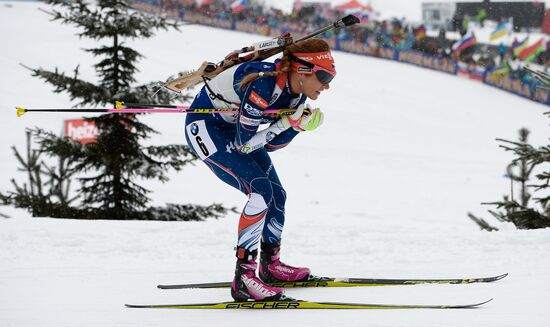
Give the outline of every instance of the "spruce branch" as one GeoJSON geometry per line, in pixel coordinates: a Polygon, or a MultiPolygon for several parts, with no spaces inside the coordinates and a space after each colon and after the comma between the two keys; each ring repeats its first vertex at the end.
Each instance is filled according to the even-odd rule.
{"type": "Polygon", "coordinates": [[[476,223],[477,223],[481,230],[492,231],[498,231],[499,229],[495,227],[492,226],[483,219],[477,217],[471,213],[468,213],[468,217],[473,221],[476,223]]]}

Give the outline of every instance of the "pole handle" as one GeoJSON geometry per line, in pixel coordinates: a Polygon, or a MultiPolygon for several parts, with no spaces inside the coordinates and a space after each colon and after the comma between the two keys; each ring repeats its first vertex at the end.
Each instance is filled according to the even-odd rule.
{"type": "Polygon", "coordinates": [[[16,113],[17,117],[21,117],[28,111],[25,108],[21,107],[16,107],[16,113]]]}

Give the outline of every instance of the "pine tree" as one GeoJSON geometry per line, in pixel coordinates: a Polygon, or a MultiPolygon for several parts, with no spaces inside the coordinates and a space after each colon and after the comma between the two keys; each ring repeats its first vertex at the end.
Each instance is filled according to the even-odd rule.
{"type": "MultiPolygon", "coordinates": [[[[496,140],[503,143],[499,146],[507,151],[513,152],[516,157],[508,167],[508,175],[511,180],[511,192],[510,197],[505,196],[502,201],[487,203],[483,204],[495,205],[499,209],[504,209],[504,211],[498,211],[488,210],[492,215],[500,221],[513,223],[518,229],[533,229],[550,227],[550,194],[547,193],[550,188],[550,145],[540,147],[536,148],[528,143],[528,136],[529,132],[526,128],[519,131],[520,137],[519,141],[512,141],[501,139],[496,140]],[[526,183],[530,180],[530,176],[536,167],[540,167],[546,169],[534,176],[540,183],[529,185],[526,183]],[[513,192],[513,183],[520,183],[520,191],[519,202],[514,199],[513,192]],[[531,199],[541,207],[540,211],[534,208],[530,205],[531,199]],[[533,189],[533,193],[543,194],[541,197],[533,198],[528,189],[533,189]],[[517,175],[513,171],[513,167],[519,167],[519,172],[517,175]]],[[[483,220],[469,213],[469,217],[477,223],[482,229],[489,230],[498,230],[483,220]]],[[[550,112],[546,113],[550,118],[550,112]]]]}
{"type": "Polygon", "coordinates": [[[73,163],[67,158],[58,157],[58,167],[48,166],[42,159],[42,153],[32,147],[32,135],[31,131],[26,131],[26,150],[23,154],[14,147],[12,149],[16,158],[22,167],[18,170],[25,173],[29,179],[26,183],[20,184],[13,177],[11,181],[16,191],[6,195],[0,193],[0,202],[5,205],[13,205],[17,207],[28,208],[36,216],[69,217],[75,215],[77,210],[71,207],[72,202],[78,197],[71,197],[69,193],[71,181],[71,179],[76,172],[71,168],[73,163]]]}
{"type": "MultiPolygon", "coordinates": [[[[168,180],[166,173],[169,169],[181,170],[183,166],[197,159],[187,146],[179,145],[154,146],[144,147],[139,143],[157,132],[139,121],[136,115],[109,114],[87,119],[95,123],[101,132],[96,143],[80,144],[35,127],[32,132],[40,147],[39,152],[48,156],[66,159],[73,163],[72,172],[86,173],[86,177],[79,178],[82,184],[79,192],[82,202],[81,208],[72,214],[85,218],[140,219],[153,219],[160,215],[160,219],[183,220],[200,220],[211,216],[218,217],[228,210],[217,203],[207,207],[189,205],[185,206],[172,204],[165,208],[148,208],[150,191],[136,183],[136,179],[156,179],[164,182],[168,180]]],[[[159,29],[177,28],[176,22],[134,11],[126,0],[99,0],[93,6],[81,0],[70,1],[62,0],[45,0],[55,8],[50,14],[54,21],[75,25],[83,31],[77,35],[107,44],[96,48],[84,50],[101,59],[94,66],[100,81],[97,85],[79,78],[79,67],[75,68],[73,76],[68,76],[55,70],[31,69],[34,75],[53,85],[56,93],[67,92],[72,100],[79,100],[78,105],[106,105],[116,100],[132,103],[169,103],[171,94],[155,93],[150,84],[134,87],[137,61],[142,57],[137,51],[125,45],[124,40],[136,38],[149,38],[159,29]]],[[[177,100],[187,100],[188,96],[179,96],[177,100]]]]}

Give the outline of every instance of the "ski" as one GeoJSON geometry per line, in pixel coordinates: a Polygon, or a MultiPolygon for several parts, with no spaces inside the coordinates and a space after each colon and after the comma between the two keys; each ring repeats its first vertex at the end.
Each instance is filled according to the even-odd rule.
{"type": "Polygon", "coordinates": [[[478,307],[491,301],[492,299],[479,303],[458,305],[415,305],[407,304],[403,305],[393,304],[372,304],[354,303],[332,302],[317,302],[298,300],[272,301],[229,302],[209,303],[185,304],[148,305],[138,305],[126,304],[125,306],[129,308],[171,309],[466,309],[478,307]]]}
{"type": "MultiPolygon", "coordinates": [[[[284,282],[271,283],[270,285],[277,287],[290,288],[328,287],[348,287],[371,286],[409,285],[430,284],[462,284],[485,283],[494,282],[504,278],[508,275],[507,273],[498,276],[477,278],[457,279],[379,279],[357,278],[337,278],[311,276],[308,281],[284,282]]],[[[179,284],[165,285],[156,286],[161,289],[167,289],[216,288],[227,288],[231,287],[231,282],[215,282],[213,283],[179,284]]]]}

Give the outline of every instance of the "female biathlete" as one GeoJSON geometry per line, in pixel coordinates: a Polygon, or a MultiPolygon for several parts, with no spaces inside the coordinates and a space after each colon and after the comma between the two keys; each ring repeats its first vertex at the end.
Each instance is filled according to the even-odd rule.
{"type": "Polygon", "coordinates": [[[237,260],[234,279],[232,283],[231,294],[236,301],[275,300],[283,298],[284,289],[270,286],[269,283],[280,281],[306,281],[310,275],[310,269],[289,266],[279,260],[281,238],[285,217],[285,206],[286,194],[284,190],[268,153],[282,148],[289,144],[293,138],[301,132],[314,130],[322,124],[324,114],[318,109],[303,109],[306,99],[316,100],[322,91],[329,89],[329,84],[336,74],[334,63],[328,44],[321,39],[309,39],[289,46],[283,53],[282,58],[273,62],[248,62],[229,69],[210,80],[205,80],[205,85],[195,97],[190,108],[229,108],[238,109],[237,113],[187,114],[185,130],[187,142],[205,164],[223,181],[247,195],[248,199],[239,220],[236,252],[237,260]],[[262,114],[265,109],[295,108],[296,112],[290,116],[270,116],[262,114]],[[259,246],[261,250],[258,278],[256,274],[259,246]],[[258,131],[260,124],[270,124],[268,128],[258,131]]]}

